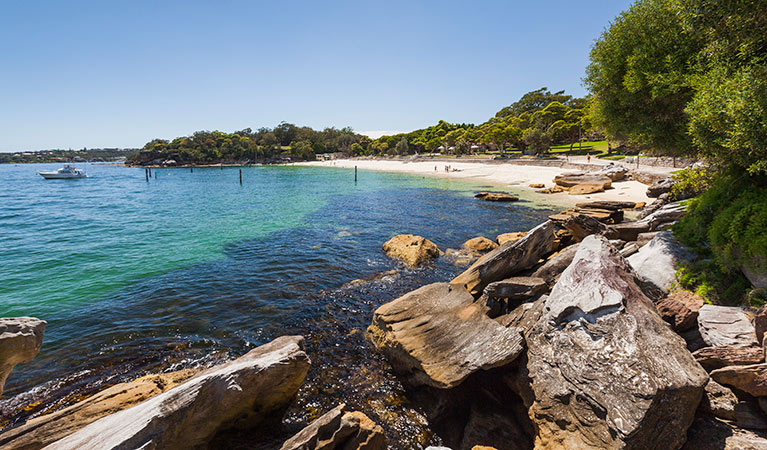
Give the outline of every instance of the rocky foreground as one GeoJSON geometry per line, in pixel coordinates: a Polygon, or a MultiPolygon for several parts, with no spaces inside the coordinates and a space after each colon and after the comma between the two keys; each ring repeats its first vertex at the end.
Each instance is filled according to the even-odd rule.
{"type": "MultiPolygon", "coordinates": [[[[454,279],[422,287],[376,309],[367,332],[368,341],[385,356],[408,390],[408,397],[428,418],[431,427],[447,447],[455,449],[766,449],[767,444],[767,376],[764,335],[767,330],[767,307],[756,311],[706,304],[700,296],[679,289],[674,278],[678,264],[696,258],[665,229],[686,214],[683,203],[670,203],[663,186],[653,186],[660,199],[648,206],[611,201],[581,203],[526,232],[503,233],[494,240],[482,236],[467,241],[462,248],[442,251],[425,237],[410,235],[396,236],[382,246],[386,254],[414,268],[440,257],[469,267],[454,279]],[[625,215],[639,215],[638,220],[626,221],[625,215]]],[[[198,372],[189,370],[147,376],[114,386],[72,406],[32,420],[0,436],[0,447],[7,449],[61,449],[204,448],[215,445],[218,435],[236,430],[274,430],[304,380],[310,364],[301,336],[283,336],[227,363],[198,372]]],[[[415,443],[386,441],[383,429],[359,411],[346,411],[343,403],[327,412],[283,444],[282,449],[352,449],[415,448],[415,443]]],[[[16,365],[31,360],[41,347],[46,322],[31,318],[0,319],[0,382],[16,365]]],[[[609,171],[599,174],[571,174],[565,183],[604,185],[618,174],[609,171]]]]}

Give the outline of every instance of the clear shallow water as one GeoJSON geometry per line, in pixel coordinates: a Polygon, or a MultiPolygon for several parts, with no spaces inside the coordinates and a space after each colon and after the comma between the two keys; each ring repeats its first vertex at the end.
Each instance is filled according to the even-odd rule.
{"type": "Polygon", "coordinates": [[[65,405],[104,386],[149,372],[211,363],[243,353],[282,334],[305,334],[313,368],[295,406],[289,412],[290,421],[301,423],[342,401],[369,414],[390,432],[413,441],[425,439],[427,427],[417,411],[408,409],[404,393],[385,362],[368,348],[362,334],[377,306],[425,283],[446,280],[463,270],[443,260],[415,271],[384,257],[379,246],[395,233],[421,234],[443,249],[456,248],[470,237],[530,229],[551,212],[526,203],[492,204],[471,198],[479,187],[460,181],[361,171],[356,186],[350,169],[291,167],[244,167],[241,187],[237,168],[158,169],[148,184],[143,169],[89,164],[89,180],[44,180],[34,173],[57,165],[0,165],[0,317],[27,315],[48,320],[44,346],[35,360],[12,371],[0,407],[6,426],[65,405]],[[349,281],[396,268],[397,276],[350,285],[349,281]]]}

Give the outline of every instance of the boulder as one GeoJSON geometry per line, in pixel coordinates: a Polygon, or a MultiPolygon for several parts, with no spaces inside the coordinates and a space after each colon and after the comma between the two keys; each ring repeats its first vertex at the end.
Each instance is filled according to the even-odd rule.
{"type": "Polygon", "coordinates": [[[497,243],[487,238],[479,236],[481,237],[476,237],[469,240],[464,243],[462,246],[471,250],[481,252],[485,252],[493,250],[499,246],[497,243]]]}
{"type": "Polygon", "coordinates": [[[498,192],[480,192],[474,195],[477,198],[485,201],[500,202],[509,202],[518,201],[519,197],[510,194],[498,192]]]}
{"type": "Polygon", "coordinates": [[[685,331],[697,326],[697,320],[699,311],[705,303],[704,299],[698,295],[688,291],[678,291],[671,294],[656,304],[656,307],[662,318],[669,323],[674,331],[680,332],[685,331]]]}
{"type": "Polygon", "coordinates": [[[409,234],[401,234],[393,237],[382,246],[383,250],[388,257],[402,260],[411,267],[416,267],[439,256],[439,249],[434,243],[420,236],[409,234]]]}
{"type": "Polygon", "coordinates": [[[329,450],[333,449],[346,450],[386,450],[386,442],[383,429],[361,412],[344,412],[345,405],[341,404],[323,415],[317,419],[283,444],[280,450],[329,450]]]}
{"type": "Polygon", "coordinates": [[[477,296],[481,294],[485,287],[490,283],[508,278],[520,271],[534,267],[540,259],[544,258],[556,250],[559,245],[556,225],[550,221],[546,221],[529,231],[523,238],[511,243],[507,243],[486,254],[477,261],[465,271],[450,282],[454,286],[463,286],[473,295],[477,296]]]}
{"type": "Polygon", "coordinates": [[[468,266],[477,260],[481,256],[478,252],[465,248],[458,249],[446,249],[443,258],[447,261],[451,263],[456,266],[463,267],[468,266]]]}
{"type": "Polygon", "coordinates": [[[649,197],[654,198],[658,197],[662,194],[669,193],[674,185],[676,184],[676,181],[669,177],[655,182],[647,188],[646,195],[649,197]]]}
{"type": "Polygon", "coordinates": [[[755,289],[767,289],[767,270],[764,263],[756,264],[752,261],[751,264],[744,264],[741,266],[741,270],[744,275],[749,281],[755,289]]]}
{"type": "Polygon", "coordinates": [[[487,313],[489,317],[494,318],[513,309],[521,303],[538,297],[546,291],[547,285],[544,279],[532,277],[513,277],[508,279],[491,283],[485,288],[483,297],[485,304],[491,309],[487,313]]]}
{"type": "Polygon", "coordinates": [[[719,418],[729,420],[735,420],[735,407],[738,403],[738,399],[732,391],[713,380],[709,380],[707,384],[699,407],[701,411],[719,418]]]}
{"type": "Polygon", "coordinates": [[[603,190],[611,187],[612,181],[609,177],[602,175],[584,173],[574,173],[558,175],[553,179],[554,183],[561,187],[568,188],[581,184],[593,184],[602,186],[603,190]]]}
{"type": "Polygon", "coordinates": [[[619,252],[624,258],[627,258],[632,255],[638,252],[639,248],[635,242],[630,242],[622,248],[619,252]]]}
{"type": "Polygon", "coordinates": [[[764,341],[764,336],[767,331],[767,304],[758,309],[755,314],[753,319],[753,323],[755,330],[756,338],[759,344],[762,345],[764,341]]]}
{"type": "Polygon", "coordinates": [[[613,211],[613,210],[587,208],[574,208],[549,216],[549,219],[560,222],[563,222],[572,216],[579,215],[584,215],[595,219],[603,223],[610,224],[620,223],[623,219],[624,214],[622,210],[613,211]]]}
{"type": "Polygon", "coordinates": [[[767,396],[767,364],[763,364],[729,366],[714,370],[710,374],[711,378],[721,384],[730,386],[757,397],[763,396],[767,396]]]}
{"type": "Polygon", "coordinates": [[[762,348],[755,346],[723,345],[714,347],[705,347],[695,351],[693,355],[698,362],[708,371],[710,371],[728,366],[758,364],[764,362],[764,356],[762,348]]]}
{"type": "Polygon", "coordinates": [[[5,381],[15,365],[31,361],[38,353],[42,345],[46,322],[35,318],[27,317],[18,317],[14,318],[0,318],[0,396],[2,394],[5,381]]]}
{"type": "Polygon", "coordinates": [[[545,187],[545,184],[539,183],[533,183],[529,184],[529,188],[540,189],[545,187]]]}
{"type": "Polygon", "coordinates": [[[625,177],[628,172],[627,168],[619,164],[614,162],[610,162],[594,173],[610,178],[613,181],[617,181],[621,180],[625,177]]]}
{"type": "Polygon", "coordinates": [[[705,343],[710,346],[736,345],[743,346],[750,346],[758,344],[756,337],[754,328],[740,307],[732,307],[713,305],[705,305],[699,310],[698,321],[698,327],[702,338],[705,343]]]}
{"type": "Polygon", "coordinates": [[[8,450],[41,448],[66,436],[103,417],[129,408],[179,385],[195,374],[196,370],[186,369],[168,373],[147,375],[132,381],[114,385],[80,402],[58,411],[31,419],[21,426],[10,430],[0,436],[0,447],[8,450]]]}
{"type": "Polygon", "coordinates": [[[640,233],[644,233],[649,231],[649,224],[640,222],[626,222],[624,223],[617,223],[608,227],[613,231],[612,235],[616,238],[626,241],[636,241],[640,233]]]}
{"type": "Polygon", "coordinates": [[[659,231],[656,231],[652,232],[642,232],[638,233],[636,240],[636,243],[640,248],[644,246],[657,236],[658,232],[659,231]]]}
{"type": "Polygon", "coordinates": [[[641,278],[664,292],[668,292],[676,280],[677,266],[683,262],[689,260],[692,256],[685,246],[678,242],[670,231],[661,231],[648,244],[641,247],[638,252],[627,259],[629,263],[641,278]]]}
{"type": "Polygon", "coordinates": [[[613,211],[629,209],[633,209],[637,206],[635,202],[623,201],[592,201],[588,202],[578,203],[577,202],[576,207],[584,208],[599,209],[613,210],[613,211]]]}
{"type": "Polygon", "coordinates": [[[510,233],[504,233],[497,236],[496,240],[499,245],[503,245],[507,242],[514,242],[522,238],[526,235],[526,232],[512,232],[510,233]]]}
{"type": "Polygon", "coordinates": [[[536,429],[536,449],[554,448],[678,448],[684,442],[686,429],[690,424],[708,378],[705,372],[686,349],[684,341],[664,323],[638,285],[638,280],[628,264],[603,236],[589,236],[582,241],[572,263],[564,272],[546,300],[541,318],[524,334],[527,345],[527,368],[531,392],[521,395],[530,405],[529,413],[536,429]]]}
{"type": "Polygon", "coordinates": [[[578,244],[574,244],[567,247],[549,259],[530,276],[544,279],[549,286],[553,286],[561,274],[571,263],[578,249],[578,244]]]}
{"type": "Polygon", "coordinates": [[[665,204],[655,211],[641,219],[637,222],[649,225],[649,229],[653,231],[658,230],[665,225],[679,220],[687,214],[687,205],[680,202],[673,203],[665,204]]]}
{"type": "Polygon", "coordinates": [[[761,450],[767,448],[767,436],[764,434],[741,429],[722,421],[713,418],[701,417],[696,419],[688,431],[686,444],[680,450],[761,450]]]}
{"type": "Polygon", "coordinates": [[[563,223],[563,225],[578,242],[587,236],[594,234],[604,235],[608,234],[608,227],[593,217],[581,214],[577,214],[568,217],[563,223]]]}
{"type": "Polygon", "coordinates": [[[553,194],[563,192],[566,190],[564,188],[558,185],[554,185],[553,187],[538,190],[536,192],[544,194],[553,194]]]}
{"type": "Polygon", "coordinates": [[[303,348],[303,338],[299,336],[284,336],[259,347],[232,361],[208,369],[182,384],[132,407],[101,418],[70,435],[47,446],[51,449],[142,448],[184,449],[204,446],[220,431],[230,428],[242,429],[270,423],[279,423],[284,410],[295,395],[306,375],[310,362],[303,348]]]}
{"type": "Polygon", "coordinates": [[[474,372],[502,366],[514,360],[523,350],[521,332],[517,329],[504,327],[488,317],[484,310],[463,286],[444,283],[436,283],[422,287],[380,307],[375,311],[372,323],[368,329],[368,338],[387,358],[396,372],[402,375],[411,385],[418,386],[424,385],[442,389],[455,387],[474,372]]]}
{"type": "Polygon", "coordinates": [[[605,191],[603,184],[599,183],[600,184],[578,184],[570,188],[568,192],[569,195],[586,195],[605,191]]]}
{"type": "Polygon", "coordinates": [[[737,403],[734,408],[735,424],[740,427],[755,430],[767,430],[767,421],[760,409],[757,402],[752,399],[749,401],[742,401],[737,403]]]}

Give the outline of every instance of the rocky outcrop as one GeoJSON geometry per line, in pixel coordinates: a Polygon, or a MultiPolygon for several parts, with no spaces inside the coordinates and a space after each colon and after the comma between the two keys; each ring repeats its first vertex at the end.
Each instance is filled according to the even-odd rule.
{"type": "Polygon", "coordinates": [[[488,317],[482,307],[463,286],[444,283],[434,283],[420,288],[378,308],[368,329],[368,338],[387,358],[396,372],[400,374],[413,386],[425,385],[443,389],[457,386],[472,373],[505,365],[514,360],[523,350],[521,332],[516,329],[504,327],[488,317]]]}
{"type": "Polygon", "coordinates": [[[604,190],[604,185],[600,183],[598,184],[584,184],[586,183],[573,186],[568,190],[568,195],[586,195],[605,191],[604,190]]]}
{"type": "Polygon", "coordinates": [[[513,242],[518,240],[522,238],[526,235],[526,232],[513,232],[511,233],[505,233],[501,234],[496,237],[496,241],[499,245],[503,245],[507,242],[513,242]]]}
{"type": "Polygon", "coordinates": [[[738,399],[732,391],[713,380],[709,380],[705,387],[704,394],[699,407],[702,412],[712,415],[716,417],[728,420],[735,420],[735,407],[738,403],[738,399]]]}
{"type": "Polygon", "coordinates": [[[530,392],[521,395],[530,405],[530,416],[536,428],[536,448],[676,448],[681,447],[708,378],[686,349],[683,341],[661,320],[649,299],[643,294],[629,265],[603,237],[590,236],[582,241],[572,263],[561,276],[544,305],[544,315],[524,334],[528,347],[527,375],[531,381],[530,392]]]}
{"type": "Polygon", "coordinates": [[[269,422],[280,422],[284,409],[296,393],[304,379],[310,363],[303,349],[303,338],[299,336],[285,336],[261,346],[230,362],[208,369],[184,383],[135,406],[100,419],[47,447],[54,449],[141,448],[186,449],[205,445],[221,430],[231,428],[249,428],[269,422]]]}
{"type": "Polygon", "coordinates": [[[284,443],[280,450],[329,450],[333,449],[346,450],[386,450],[386,442],[383,429],[361,412],[344,412],[345,405],[341,404],[320,417],[284,443]]]}
{"type": "Polygon", "coordinates": [[[577,203],[576,207],[582,208],[599,209],[613,210],[613,211],[630,209],[634,209],[638,205],[634,202],[624,201],[593,201],[589,202],[577,203]]]}
{"type": "Polygon", "coordinates": [[[697,321],[699,310],[705,305],[705,300],[698,295],[688,291],[678,291],[669,295],[657,303],[656,307],[664,320],[669,323],[674,331],[681,332],[688,330],[697,326],[697,321]]]}
{"type": "Polygon", "coordinates": [[[32,317],[17,317],[15,318],[0,318],[0,396],[2,394],[5,381],[15,365],[31,361],[38,353],[42,345],[46,322],[32,317]]]}
{"type": "Polygon", "coordinates": [[[479,236],[481,237],[476,237],[469,240],[464,243],[463,246],[464,247],[471,250],[481,252],[487,252],[493,250],[499,246],[497,243],[487,238],[479,236]]]}
{"type": "Polygon", "coordinates": [[[649,225],[645,223],[635,222],[627,222],[611,225],[609,227],[612,231],[612,237],[626,241],[636,241],[640,233],[644,233],[649,231],[649,225]]]}
{"type": "Polygon", "coordinates": [[[614,210],[590,208],[579,208],[577,207],[549,216],[549,219],[560,222],[563,222],[572,216],[579,215],[583,215],[588,216],[606,224],[615,224],[619,223],[623,220],[624,214],[622,210],[614,210]]]}
{"type": "Polygon", "coordinates": [[[439,249],[434,243],[420,236],[409,234],[401,234],[393,237],[382,246],[383,251],[388,257],[402,260],[411,267],[416,267],[439,256],[439,249]]]}
{"type": "Polygon", "coordinates": [[[479,296],[489,283],[502,280],[510,277],[520,271],[534,267],[540,259],[544,258],[556,250],[559,245],[556,232],[558,228],[551,221],[547,221],[529,231],[525,237],[514,242],[505,244],[485,255],[477,261],[464,272],[450,282],[453,286],[464,286],[472,295],[479,296]]]}
{"type": "Polygon", "coordinates": [[[578,249],[578,244],[574,244],[565,248],[550,258],[531,275],[535,277],[544,279],[549,286],[553,286],[561,274],[571,263],[578,249]]]}
{"type": "Polygon", "coordinates": [[[737,345],[724,345],[713,347],[705,347],[695,351],[693,355],[698,362],[708,371],[710,371],[728,366],[758,364],[764,362],[764,355],[761,347],[753,346],[746,347],[737,345]]]}
{"type": "Polygon", "coordinates": [[[578,214],[567,217],[563,224],[573,238],[579,241],[588,236],[594,234],[604,235],[608,234],[608,227],[593,217],[582,214],[578,214]]]}
{"type": "Polygon", "coordinates": [[[478,192],[474,197],[485,201],[498,202],[509,202],[518,201],[519,197],[510,194],[499,192],[478,192]]]}
{"type": "Polygon", "coordinates": [[[545,279],[534,277],[513,277],[508,279],[491,283],[484,289],[483,299],[485,303],[490,309],[487,313],[489,317],[493,318],[510,311],[521,303],[538,297],[547,290],[547,285],[545,279]]]}
{"type": "Polygon", "coordinates": [[[676,280],[677,266],[683,262],[689,260],[692,256],[688,249],[676,240],[670,231],[664,231],[659,233],[647,244],[641,247],[637,253],[629,257],[628,261],[640,277],[664,292],[668,292],[676,280]]]}
{"type": "Polygon", "coordinates": [[[732,307],[713,305],[705,305],[699,310],[698,321],[698,327],[702,338],[705,343],[710,346],[722,346],[727,345],[750,346],[758,344],[756,338],[754,328],[740,307],[732,307]]]}
{"type": "Polygon", "coordinates": [[[132,381],[112,386],[82,401],[61,410],[29,420],[23,425],[0,435],[0,448],[8,450],[16,449],[20,450],[39,449],[66,436],[103,417],[131,407],[179,385],[195,374],[196,370],[187,369],[168,373],[147,375],[132,381]]]}
{"type": "Polygon", "coordinates": [[[586,173],[582,172],[574,172],[572,173],[566,173],[556,176],[552,181],[557,185],[566,188],[570,188],[577,185],[586,184],[597,185],[602,186],[602,190],[610,188],[612,184],[612,180],[608,177],[604,175],[586,173]]]}
{"type": "Polygon", "coordinates": [[[649,197],[654,198],[658,197],[663,194],[670,192],[672,188],[676,183],[676,181],[669,177],[655,182],[647,188],[646,195],[649,197]]]}
{"type": "Polygon", "coordinates": [[[710,375],[712,379],[721,384],[728,385],[757,397],[763,396],[767,396],[767,364],[755,364],[744,366],[730,366],[714,370],[710,375]]]}
{"type": "Polygon", "coordinates": [[[651,231],[659,230],[666,225],[677,221],[687,214],[687,205],[683,203],[678,202],[674,203],[665,204],[650,214],[639,220],[638,223],[647,224],[651,231]]]}

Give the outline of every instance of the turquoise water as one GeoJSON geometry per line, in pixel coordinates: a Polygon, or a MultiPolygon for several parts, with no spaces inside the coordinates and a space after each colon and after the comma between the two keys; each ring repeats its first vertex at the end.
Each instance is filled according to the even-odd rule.
{"type": "MultiPolygon", "coordinates": [[[[463,269],[441,259],[419,270],[408,269],[384,256],[379,246],[398,232],[420,234],[434,241],[441,249],[456,248],[470,237],[530,229],[551,212],[528,203],[492,204],[471,197],[482,186],[445,179],[362,171],[355,185],[353,170],[336,168],[268,166],[242,168],[243,185],[237,168],[156,169],[148,183],[143,169],[88,164],[88,180],[43,180],[35,171],[53,169],[58,165],[0,165],[0,316],[32,315],[49,321],[42,350],[33,362],[18,367],[10,376],[0,409],[13,426],[35,415],[61,407],[107,384],[155,371],[210,364],[235,356],[282,334],[306,335],[313,367],[291,417],[298,423],[306,419],[303,407],[344,401],[365,411],[381,392],[402,392],[385,362],[371,352],[361,335],[377,306],[425,283],[450,279],[463,269]],[[395,269],[398,276],[355,285],[345,283],[395,269]],[[361,367],[369,376],[359,378],[361,367]]],[[[406,434],[420,432],[386,422],[388,416],[379,418],[387,429],[406,434]]],[[[402,406],[392,405],[389,412],[401,413],[402,406]]]]}

